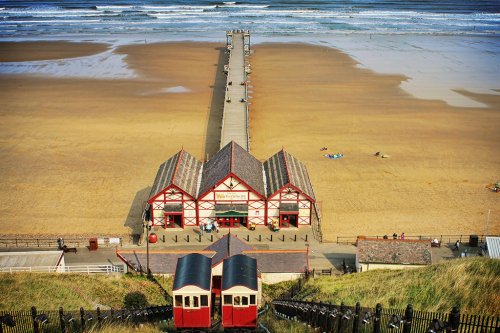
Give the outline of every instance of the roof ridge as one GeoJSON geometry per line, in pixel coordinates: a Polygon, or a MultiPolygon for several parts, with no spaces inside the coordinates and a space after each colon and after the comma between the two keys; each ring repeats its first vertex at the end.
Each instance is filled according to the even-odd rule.
{"type": "Polygon", "coordinates": [[[283,146],[281,151],[283,155],[284,165],[285,163],[285,168],[287,179],[287,183],[290,183],[291,181],[289,169],[287,158],[285,152],[286,154],[286,152],[283,146]]]}
{"type": "Polygon", "coordinates": [[[233,141],[231,141],[231,154],[230,169],[230,173],[233,173],[234,167],[234,146],[235,142],[233,141]]]}
{"type": "Polygon", "coordinates": [[[179,167],[182,156],[184,152],[184,148],[182,146],[181,152],[180,150],[179,155],[178,160],[177,160],[175,169],[173,173],[171,183],[174,184],[175,182],[175,178],[177,174],[179,167]]]}

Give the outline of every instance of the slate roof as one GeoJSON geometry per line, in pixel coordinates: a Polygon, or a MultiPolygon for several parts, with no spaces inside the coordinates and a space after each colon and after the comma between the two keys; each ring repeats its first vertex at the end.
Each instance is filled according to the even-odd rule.
{"type": "Polygon", "coordinates": [[[153,184],[151,190],[149,198],[150,200],[170,185],[175,185],[196,199],[197,182],[201,166],[203,164],[187,152],[182,150],[160,165],[160,166],[153,184]]]}
{"type": "Polygon", "coordinates": [[[233,141],[231,141],[218,152],[204,165],[199,194],[201,195],[205,193],[215,186],[220,181],[227,177],[231,172],[265,198],[265,193],[264,182],[262,174],[262,163],[243,148],[233,141]]]}
{"type": "Polygon", "coordinates": [[[191,253],[177,260],[177,263],[173,286],[173,291],[178,290],[189,285],[196,286],[204,290],[210,290],[211,284],[211,260],[202,254],[196,253],[191,253]]]}
{"type": "Polygon", "coordinates": [[[240,254],[246,250],[254,250],[254,248],[241,240],[237,237],[231,234],[227,234],[217,241],[206,248],[204,251],[214,251],[215,253],[212,259],[212,267],[215,266],[224,260],[224,259],[234,255],[240,254]]]}
{"type": "Polygon", "coordinates": [[[268,197],[275,193],[289,183],[297,188],[315,201],[314,193],[306,167],[297,159],[283,149],[280,151],[264,162],[264,170],[266,178],[267,188],[267,193],[268,197]]]}
{"type": "MultiPolygon", "coordinates": [[[[177,260],[193,252],[193,251],[185,250],[187,251],[150,251],[149,255],[150,269],[153,274],[174,274],[176,269],[177,260]]],[[[131,250],[123,250],[121,251],[117,251],[117,256],[127,265],[137,271],[140,271],[142,265],[142,269],[145,273],[147,265],[146,251],[141,250],[137,251],[131,250]]],[[[215,252],[200,251],[200,253],[209,258],[213,256],[215,252]]]]}
{"type": "Polygon", "coordinates": [[[431,264],[431,245],[430,241],[390,239],[359,239],[357,245],[358,261],[364,263],[398,264],[428,265],[431,264]]]}
{"type": "Polygon", "coordinates": [[[243,286],[253,290],[258,290],[257,277],[257,263],[255,259],[242,254],[239,254],[223,260],[222,286],[222,290],[227,290],[235,286],[243,286]]]}
{"type": "Polygon", "coordinates": [[[0,252],[0,271],[3,269],[7,270],[11,267],[24,267],[47,266],[56,267],[60,264],[61,260],[64,255],[63,251],[27,251],[23,252],[0,252]]]}
{"type": "Polygon", "coordinates": [[[259,272],[264,273],[303,273],[308,267],[308,250],[256,250],[252,251],[245,251],[242,253],[257,260],[257,267],[259,272]]]}

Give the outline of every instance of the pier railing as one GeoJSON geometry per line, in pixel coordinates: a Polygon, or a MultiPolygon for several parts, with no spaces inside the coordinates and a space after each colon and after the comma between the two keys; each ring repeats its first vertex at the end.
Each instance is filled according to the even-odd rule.
{"type": "MultiPolygon", "coordinates": [[[[470,234],[450,235],[443,235],[430,234],[426,235],[405,235],[405,239],[410,240],[430,240],[438,239],[440,244],[453,244],[458,240],[462,243],[466,243],[470,241],[471,237],[477,237],[478,243],[483,243],[486,241],[486,237],[500,237],[500,236],[496,235],[474,235],[470,234]]],[[[362,235],[357,236],[338,236],[336,242],[338,244],[355,244],[359,238],[385,239],[383,238],[393,239],[392,235],[362,235]]],[[[400,235],[397,236],[400,237],[400,235]]]]}

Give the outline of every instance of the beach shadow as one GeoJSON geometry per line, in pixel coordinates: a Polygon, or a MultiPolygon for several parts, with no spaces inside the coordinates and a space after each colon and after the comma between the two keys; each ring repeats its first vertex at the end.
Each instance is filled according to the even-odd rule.
{"type": "Polygon", "coordinates": [[[127,216],[125,221],[124,226],[129,228],[130,232],[133,236],[133,242],[135,243],[137,242],[142,231],[142,216],[145,205],[151,190],[150,186],[142,189],[137,192],[132,202],[127,216]]]}
{"type": "Polygon", "coordinates": [[[208,159],[218,152],[220,147],[221,131],[223,112],[226,81],[226,75],[224,72],[224,65],[228,63],[228,55],[225,47],[216,48],[219,52],[217,67],[214,82],[212,86],[212,93],[210,109],[207,123],[207,127],[205,139],[205,147],[203,159],[207,160],[208,155],[208,159]]]}

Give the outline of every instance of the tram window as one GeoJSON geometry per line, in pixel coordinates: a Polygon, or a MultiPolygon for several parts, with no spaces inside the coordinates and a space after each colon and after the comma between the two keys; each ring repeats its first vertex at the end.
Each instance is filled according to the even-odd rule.
{"type": "Polygon", "coordinates": [[[208,306],[208,296],[206,295],[201,295],[201,306],[208,306]]]}
{"type": "Polygon", "coordinates": [[[242,305],[244,306],[248,306],[248,298],[247,296],[243,296],[242,299],[242,305]]]}
{"type": "Polygon", "coordinates": [[[197,296],[193,296],[193,306],[194,308],[198,308],[199,306],[199,297],[197,296]]]}
{"type": "Polygon", "coordinates": [[[233,305],[241,305],[241,297],[239,296],[235,296],[233,302],[234,300],[233,305]]]}
{"type": "Polygon", "coordinates": [[[182,295],[176,295],[175,298],[175,306],[178,307],[182,307],[182,295]]]}
{"type": "Polygon", "coordinates": [[[224,305],[231,305],[232,303],[232,295],[224,295],[224,305]]]}
{"type": "Polygon", "coordinates": [[[184,307],[190,307],[190,298],[189,296],[185,296],[184,299],[184,307]]]}
{"type": "Polygon", "coordinates": [[[254,295],[250,295],[250,305],[256,305],[256,296],[254,295]]]}

